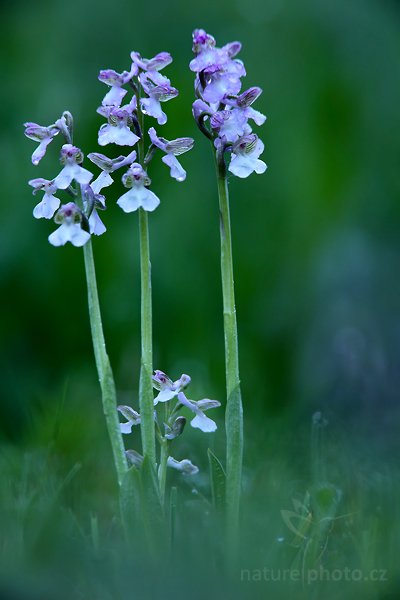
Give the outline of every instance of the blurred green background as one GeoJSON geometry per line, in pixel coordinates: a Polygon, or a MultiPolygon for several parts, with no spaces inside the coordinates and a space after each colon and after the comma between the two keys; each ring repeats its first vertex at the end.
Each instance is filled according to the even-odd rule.
{"type": "MultiPolygon", "coordinates": [[[[241,370],[246,420],[245,473],[250,483],[255,472],[264,472],[277,447],[296,473],[307,474],[309,428],[313,412],[321,409],[329,422],[330,437],[338,444],[341,439],[354,460],[376,461],[378,474],[398,455],[400,364],[400,6],[395,0],[256,0],[206,1],[196,5],[178,0],[143,3],[115,0],[111,3],[91,0],[15,0],[1,5],[0,57],[2,80],[0,95],[2,188],[0,249],[1,373],[0,434],[3,451],[19,464],[17,453],[50,452],[65,475],[76,461],[82,463],[81,483],[100,487],[112,485],[111,467],[89,332],[82,252],[74,247],[54,248],[46,242],[53,225],[32,219],[34,200],[26,180],[36,177],[52,178],[58,172],[57,153],[52,146],[38,168],[29,162],[35,143],[23,137],[23,122],[50,124],[66,109],[75,117],[75,142],[85,153],[97,151],[97,129],[104,120],[95,112],[107,88],[96,79],[100,68],[122,70],[130,67],[129,52],[135,49],[147,58],[162,50],[170,51],[175,60],[165,73],[180,91],[179,97],[165,105],[169,123],[156,129],[166,137],[192,136],[197,141],[194,150],[181,159],[189,177],[182,185],[172,180],[160,159],[151,164],[152,189],[161,199],[161,206],[150,218],[153,277],[155,365],[175,378],[185,371],[192,376],[192,397],[224,398],[224,371],[216,184],[210,147],[192,122],[193,77],[187,66],[191,58],[191,31],[202,26],[222,45],[238,38],[244,45],[240,56],[248,69],[245,86],[258,85],[265,90],[255,107],[269,117],[259,133],[265,144],[266,175],[230,182],[241,370]]],[[[137,215],[125,215],[114,203],[122,189],[117,182],[107,194],[106,235],[93,241],[105,330],[121,403],[136,403],[140,344],[137,215]]],[[[204,463],[208,442],[191,433],[181,447],[204,463]]],[[[222,414],[220,434],[211,443],[223,453],[222,414]]],[[[267,475],[258,489],[260,503],[270,482],[267,475]]]]}

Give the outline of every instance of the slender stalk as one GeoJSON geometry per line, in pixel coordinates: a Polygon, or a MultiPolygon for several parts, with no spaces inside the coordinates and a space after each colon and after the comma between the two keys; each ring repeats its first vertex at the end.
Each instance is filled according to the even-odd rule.
{"type": "Polygon", "coordinates": [[[226,433],[226,497],[227,539],[228,545],[234,557],[237,550],[239,531],[239,512],[241,489],[242,461],[243,453],[243,413],[240,387],[236,313],[235,304],[231,234],[228,186],[224,159],[222,154],[217,156],[216,160],[220,216],[221,262],[223,302],[225,353],[227,400],[225,417],[226,433]]]}
{"type": "Polygon", "coordinates": [[[167,469],[167,462],[169,454],[169,444],[168,440],[162,440],[161,445],[160,464],[158,473],[159,477],[159,482],[161,498],[162,503],[164,504],[166,483],[167,469]]]}
{"type": "Polygon", "coordinates": [[[141,280],[141,363],[139,393],[139,399],[141,419],[141,429],[143,454],[148,456],[154,467],[156,463],[154,412],[154,401],[152,381],[153,362],[152,359],[152,306],[151,283],[151,269],[149,243],[149,238],[148,219],[146,211],[139,207],[140,264],[141,280]]]}
{"type": "Polygon", "coordinates": [[[119,422],[117,410],[117,402],[116,389],[110,362],[106,350],[97,287],[92,245],[90,239],[83,247],[88,294],[88,303],[91,329],[95,359],[102,395],[103,410],[111,443],[113,455],[119,486],[122,485],[123,478],[128,468],[119,422]]]}
{"type": "MultiPolygon", "coordinates": [[[[154,422],[154,401],[152,380],[153,364],[152,335],[152,306],[151,273],[148,216],[144,209],[139,208],[140,271],[141,275],[141,363],[139,389],[139,401],[141,417],[142,454],[148,456],[155,469],[156,463],[155,429],[154,422]]],[[[140,138],[138,145],[138,161],[144,169],[144,114],[138,109],[138,134],[140,138]]],[[[134,92],[137,102],[137,106],[140,107],[140,88],[135,87],[134,92]]]]}

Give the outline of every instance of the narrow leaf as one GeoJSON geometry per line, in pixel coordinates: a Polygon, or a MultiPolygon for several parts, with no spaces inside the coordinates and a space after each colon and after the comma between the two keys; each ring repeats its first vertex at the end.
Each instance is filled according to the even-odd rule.
{"type": "Polygon", "coordinates": [[[212,498],[214,509],[219,513],[223,512],[225,508],[226,486],[226,475],[221,463],[211,449],[208,449],[208,454],[210,470],[212,498]]]}

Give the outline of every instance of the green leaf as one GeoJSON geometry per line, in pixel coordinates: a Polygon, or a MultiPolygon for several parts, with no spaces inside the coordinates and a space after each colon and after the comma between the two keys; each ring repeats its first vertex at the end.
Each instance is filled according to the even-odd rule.
{"type": "Polygon", "coordinates": [[[137,534],[137,530],[141,528],[139,516],[140,516],[141,492],[141,477],[139,472],[136,467],[132,466],[124,475],[120,491],[120,507],[122,518],[122,520],[126,535],[129,537],[133,534],[137,534]]]}
{"type": "Polygon", "coordinates": [[[170,515],[169,513],[170,521],[170,542],[171,548],[174,546],[175,538],[176,521],[177,509],[177,487],[171,487],[170,498],[170,515]]]}
{"type": "Polygon", "coordinates": [[[208,449],[208,454],[210,470],[211,482],[212,499],[214,507],[217,513],[222,513],[225,509],[226,487],[226,475],[221,463],[211,449],[208,449]]]}

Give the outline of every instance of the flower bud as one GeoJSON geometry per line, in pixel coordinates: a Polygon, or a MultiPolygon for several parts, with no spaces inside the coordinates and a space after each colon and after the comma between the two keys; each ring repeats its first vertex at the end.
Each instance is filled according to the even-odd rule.
{"type": "Polygon", "coordinates": [[[165,430],[165,439],[172,440],[178,437],[182,434],[187,421],[185,417],[179,415],[173,424],[171,428],[168,424],[164,424],[165,430]]]}
{"type": "Polygon", "coordinates": [[[230,59],[237,55],[240,51],[242,47],[242,45],[239,41],[235,41],[229,43],[224,46],[223,46],[222,50],[226,51],[230,59]]]}
{"type": "Polygon", "coordinates": [[[236,100],[237,106],[241,108],[245,108],[249,106],[254,103],[257,98],[261,95],[262,89],[258,87],[252,87],[247,90],[238,96],[236,100]]]}
{"type": "Polygon", "coordinates": [[[193,45],[192,49],[195,54],[197,54],[207,47],[213,47],[216,45],[216,41],[214,37],[206,33],[206,31],[202,29],[195,29],[192,35],[193,39],[193,45]]]}
{"type": "Polygon", "coordinates": [[[128,461],[131,465],[137,468],[140,468],[144,460],[142,455],[141,455],[137,452],[134,450],[130,449],[125,451],[125,454],[128,461]]]}

